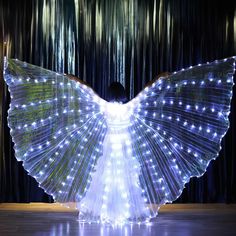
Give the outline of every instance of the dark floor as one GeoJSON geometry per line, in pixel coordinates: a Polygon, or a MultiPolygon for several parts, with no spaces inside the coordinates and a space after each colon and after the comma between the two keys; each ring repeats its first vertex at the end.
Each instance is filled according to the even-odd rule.
{"type": "Polygon", "coordinates": [[[0,209],[0,235],[3,236],[13,235],[22,236],[34,235],[41,236],[47,235],[58,236],[73,235],[96,236],[103,236],[107,235],[124,236],[128,235],[143,236],[151,235],[160,236],[188,236],[192,235],[201,236],[229,236],[236,235],[236,207],[235,205],[223,207],[205,207],[201,205],[201,207],[188,208],[171,209],[164,210],[160,212],[158,217],[152,222],[150,226],[144,225],[125,225],[121,227],[117,227],[113,228],[110,226],[94,224],[82,224],[77,221],[77,212],[60,212],[12,210],[0,209]]]}

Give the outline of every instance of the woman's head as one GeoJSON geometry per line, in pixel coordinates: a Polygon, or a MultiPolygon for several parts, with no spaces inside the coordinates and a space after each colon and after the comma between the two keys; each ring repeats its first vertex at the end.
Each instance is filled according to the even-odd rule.
{"type": "Polygon", "coordinates": [[[128,100],[126,95],[125,90],[121,83],[117,82],[112,82],[114,83],[111,83],[109,87],[107,92],[107,96],[106,100],[109,102],[117,102],[126,103],[128,100]]]}

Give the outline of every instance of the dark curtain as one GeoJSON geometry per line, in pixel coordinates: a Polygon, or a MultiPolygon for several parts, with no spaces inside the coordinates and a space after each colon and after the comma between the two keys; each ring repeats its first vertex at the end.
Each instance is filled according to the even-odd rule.
{"type": "MultiPolygon", "coordinates": [[[[36,201],[53,202],[52,198],[44,193],[37,185],[36,181],[24,171],[21,162],[17,162],[14,156],[13,145],[7,124],[7,112],[10,101],[8,90],[3,80],[3,55],[20,59],[56,71],[74,74],[88,83],[100,96],[105,97],[108,85],[114,81],[119,81],[126,87],[127,96],[131,99],[151,80],[160,73],[167,71],[172,72],[188,66],[236,55],[236,1],[184,0],[114,0],[110,1],[102,0],[59,0],[55,1],[43,0],[0,0],[0,51],[1,55],[0,96],[0,202],[25,202],[36,201]]],[[[236,154],[235,149],[236,135],[235,87],[230,118],[231,126],[222,143],[222,149],[216,161],[211,162],[204,176],[192,179],[177,202],[224,202],[229,203],[236,202],[236,154]]]]}

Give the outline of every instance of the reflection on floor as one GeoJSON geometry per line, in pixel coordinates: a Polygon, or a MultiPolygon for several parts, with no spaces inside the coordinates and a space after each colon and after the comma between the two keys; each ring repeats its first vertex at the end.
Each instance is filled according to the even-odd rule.
{"type": "Polygon", "coordinates": [[[26,236],[30,235],[41,236],[47,235],[54,236],[75,235],[94,236],[124,236],[128,235],[143,236],[149,235],[162,236],[187,236],[191,235],[195,236],[221,236],[236,235],[236,205],[214,204],[170,204],[162,207],[157,218],[153,220],[150,225],[127,225],[112,227],[107,225],[89,224],[82,224],[77,221],[77,212],[69,208],[66,208],[58,204],[33,203],[29,204],[0,204],[0,236],[7,236],[15,235],[20,236],[26,236]]]}

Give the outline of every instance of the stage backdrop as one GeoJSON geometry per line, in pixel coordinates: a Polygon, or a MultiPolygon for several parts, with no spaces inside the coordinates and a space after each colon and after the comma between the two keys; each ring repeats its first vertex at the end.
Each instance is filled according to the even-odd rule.
{"type": "MultiPolygon", "coordinates": [[[[188,66],[236,55],[236,1],[219,1],[199,0],[193,1],[181,0],[114,0],[110,1],[100,0],[59,0],[55,1],[41,0],[1,0],[0,13],[0,34],[1,70],[3,54],[60,72],[75,74],[88,83],[103,98],[106,94],[107,86],[113,81],[119,81],[125,86],[129,99],[133,98],[147,83],[160,73],[167,71],[172,72],[188,66]]],[[[236,202],[236,125],[235,98],[236,92],[234,87],[234,93],[232,111],[230,117],[231,127],[223,140],[221,153],[217,160],[210,164],[204,177],[192,179],[177,202],[236,202]]],[[[13,145],[7,125],[7,111],[10,101],[6,86],[3,81],[1,71],[0,90],[0,133],[0,202],[21,202],[38,201],[53,202],[52,198],[44,193],[37,185],[36,181],[25,172],[21,164],[16,161],[13,150],[13,145]]]]}

